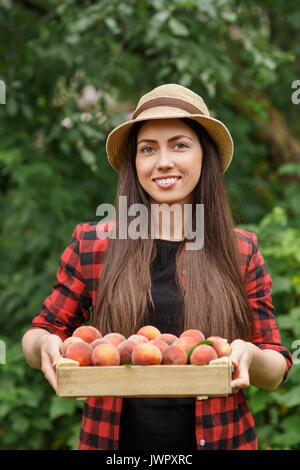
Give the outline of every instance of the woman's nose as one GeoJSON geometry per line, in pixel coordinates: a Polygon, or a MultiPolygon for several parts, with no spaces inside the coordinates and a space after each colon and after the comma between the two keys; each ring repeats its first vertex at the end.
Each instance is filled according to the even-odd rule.
{"type": "Polygon", "coordinates": [[[161,150],[159,154],[157,165],[158,168],[170,168],[174,167],[174,163],[173,156],[168,150],[161,150]]]}

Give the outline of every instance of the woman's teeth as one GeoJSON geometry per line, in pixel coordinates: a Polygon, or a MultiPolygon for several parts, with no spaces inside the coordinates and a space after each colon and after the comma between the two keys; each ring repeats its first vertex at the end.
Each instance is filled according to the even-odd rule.
{"type": "Polygon", "coordinates": [[[157,179],[154,181],[160,184],[169,184],[174,182],[180,179],[179,177],[175,177],[173,178],[161,179],[157,179]]]}

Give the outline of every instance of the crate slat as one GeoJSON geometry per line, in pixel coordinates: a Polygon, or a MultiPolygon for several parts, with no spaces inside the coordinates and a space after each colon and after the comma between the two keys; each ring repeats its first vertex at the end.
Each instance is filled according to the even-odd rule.
{"type": "Polygon", "coordinates": [[[174,365],[132,366],[128,367],[122,366],[100,367],[95,366],[89,367],[81,367],[73,361],[69,366],[66,362],[57,364],[57,394],[61,397],[117,396],[122,397],[138,397],[207,396],[225,396],[231,393],[231,365],[229,360],[222,357],[222,361],[215,360],[209,365],[174,365]]]}

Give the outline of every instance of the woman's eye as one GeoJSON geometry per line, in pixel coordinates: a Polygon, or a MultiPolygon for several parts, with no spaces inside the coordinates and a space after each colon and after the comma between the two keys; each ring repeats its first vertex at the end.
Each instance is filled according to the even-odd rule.
{"type": "Polygon", "coordinates": [[[177,143],[175,146],[175,147],[179,145],[185,146],[180,148],[187,148],[187,145],[183,143],[177,143]]]}
{"type": "Polygon", "coordinates": [[[151,153],[147,151],[146,152],[144,151],[148,149],[152,149],[152,147],[151,146],[147,146],[147,147],[142,148],[141,152],[142,150],[142,153],[151,153]]]}

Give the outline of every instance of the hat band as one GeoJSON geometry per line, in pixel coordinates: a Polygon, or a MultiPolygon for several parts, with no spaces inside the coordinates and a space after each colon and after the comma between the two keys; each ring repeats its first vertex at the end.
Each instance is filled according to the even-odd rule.
{"type": "Polygon", "coordinates": [[[132,119],[135,119],[144,111],[151,108],[161,106],[166,106],[178,108],[186,111],[191,114],[205,114],[193,105],[183,100],[174,98],[164,97],[160,97],[162,98],[157,98],[150,100],[139,107],[135,112],[132,117],[132,119]]]}

